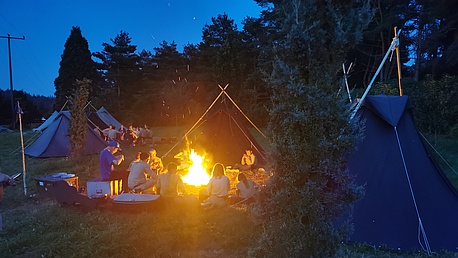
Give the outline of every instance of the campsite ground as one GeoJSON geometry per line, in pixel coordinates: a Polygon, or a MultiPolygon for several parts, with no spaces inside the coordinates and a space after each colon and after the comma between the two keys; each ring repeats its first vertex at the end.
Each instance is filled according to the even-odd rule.
{"type": "MultiPolygon", "coordinates": [[[[87,213],[71,207],[61,207],[54,199],[38,194],[34,178],[41,175],[47,175],[62,171],[75,174],[79,177],[79,184],[84,186],[86,181],[98,175],[98,155],[90,155],[76,160],[64,158],[37,159],[28,157],[26,162],[28,191],[26,197],[23,193],[22,183],[14,187],[6,187],[4,200],[0,205],[0,213],[3,223],[3,228],[0,232],[0,253],[2,257],[175,257],[246,257],[250,248],[260,236],[261,230],[254,225],[247,209],[243,206],[205,212],[198,206],[191,206],[178,210],[171,209],[159,211],[150,210],[139,212],[115,211],[108,209],[100,209],[87,213]]],[[[22,171],[22,161],[20,153],[20,133],[0,133],[1,146],[0,151],[0,172],[11,175],[22,171]]],[[[365,245],[344,245],[340,257],[428,257],[424,252],[407,253],[390,251],[365,245]]],[[[155,128],[156,135],[171,138],[182,134],[182,130],[175,128],[155,128]]],[[[126,161],[131,161],[137,151],[147,150],[140,147],[124,148],[123,152],[126,156],[126,161]]],[[[158,144],[156,148],[160,156],[167,152],[173,145],[173,141],[158,144]]],[[[458,253],[434,253],[432,257],[458,257],[458,253]]],[[[266,180],[266,175],[249,175],[257,180],[266,180]]],[[[195,193],[199,190],[192,187],[191,192],[195,193]]],[[[26,133],[26,140],[33,136],[26,133]]],[[[164,160],[170,159],[169,155],[164,160]]],[[[128,166],[127,162],[122,166],[128,166]]]]}

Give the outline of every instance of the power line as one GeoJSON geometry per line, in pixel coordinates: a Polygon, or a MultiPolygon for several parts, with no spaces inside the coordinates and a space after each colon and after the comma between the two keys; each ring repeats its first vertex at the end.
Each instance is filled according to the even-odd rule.
{"type": "Polygon", "coordinates": [[[11,98],[12,119],[11,123],[12,125],[12,129],[16,128],[15,127],[15,117],[16,117],[14,108],[15,106],[14,102],[13,89],[12,69],[12,64],[11,49],[11,45],[10,43],[11,39],[24,40],[25,40],[25,36],[20,37],[22,38],[17,37],[13,37],[9,35],[11,34],[7,34],[7,36],[0,36],[0,38],[4,38],[8,39],[8,46],[9,66],[9,70],[11,98]]]}

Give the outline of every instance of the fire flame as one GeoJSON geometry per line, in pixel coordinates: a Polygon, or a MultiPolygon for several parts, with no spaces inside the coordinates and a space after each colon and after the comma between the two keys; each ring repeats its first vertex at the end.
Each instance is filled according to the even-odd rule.
{"type": "Polygon", "coordinates": [[[203,164],[204,162],[204,156],[199,155],[192,149],[190,153],[189,158],[191,160],[191,164],[188,171],[187,175],[183,177],[183,182],[189,185],[192,185],[199,186],[208,184],[210,177],[207,173],[205,168],[203,164]]]}

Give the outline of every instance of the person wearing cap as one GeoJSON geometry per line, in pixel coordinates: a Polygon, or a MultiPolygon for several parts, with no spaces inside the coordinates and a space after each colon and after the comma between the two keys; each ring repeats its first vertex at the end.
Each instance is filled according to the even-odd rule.
{"type": "Polygon", "coordinates": [[[164,170],[164,166],[161,158],[159,157],[157,157],[157,152],[155,149],[151,149],[149,152],[150,158],[148,163],[153,171],[156,172],[157,175],[160,175],[164,170]]]}
{"type": "Polygon", "coordinates": [[[120,165],[124,160],[124,155],[120,154],[120,155],[113,156],[119,149],[119,143],[115,141],[110,141],[107,147],[100,152],[100,180],[107,181],[117,179],[115,180],[123,179],[123,191],[127,193],[127,187],[128,171],[118,170],[114,170],[114,165],[120,165]]]}

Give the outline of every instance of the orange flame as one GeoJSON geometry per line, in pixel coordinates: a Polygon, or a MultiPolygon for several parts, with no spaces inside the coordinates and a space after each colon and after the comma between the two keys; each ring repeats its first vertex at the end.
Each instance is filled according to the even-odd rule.
{"type": "Polygon", "coordinates": [[[210,177],[207,173],[205,168],[203,164],[204,162],[204,156],[199,155],[192,149],[190,153],[189,158],[191,161],[191,165],[189,168],[188,174],[187,175],[183,177],[183,182],[189,185],[192,185],[199,186],[208,184],[210,177]]]}

